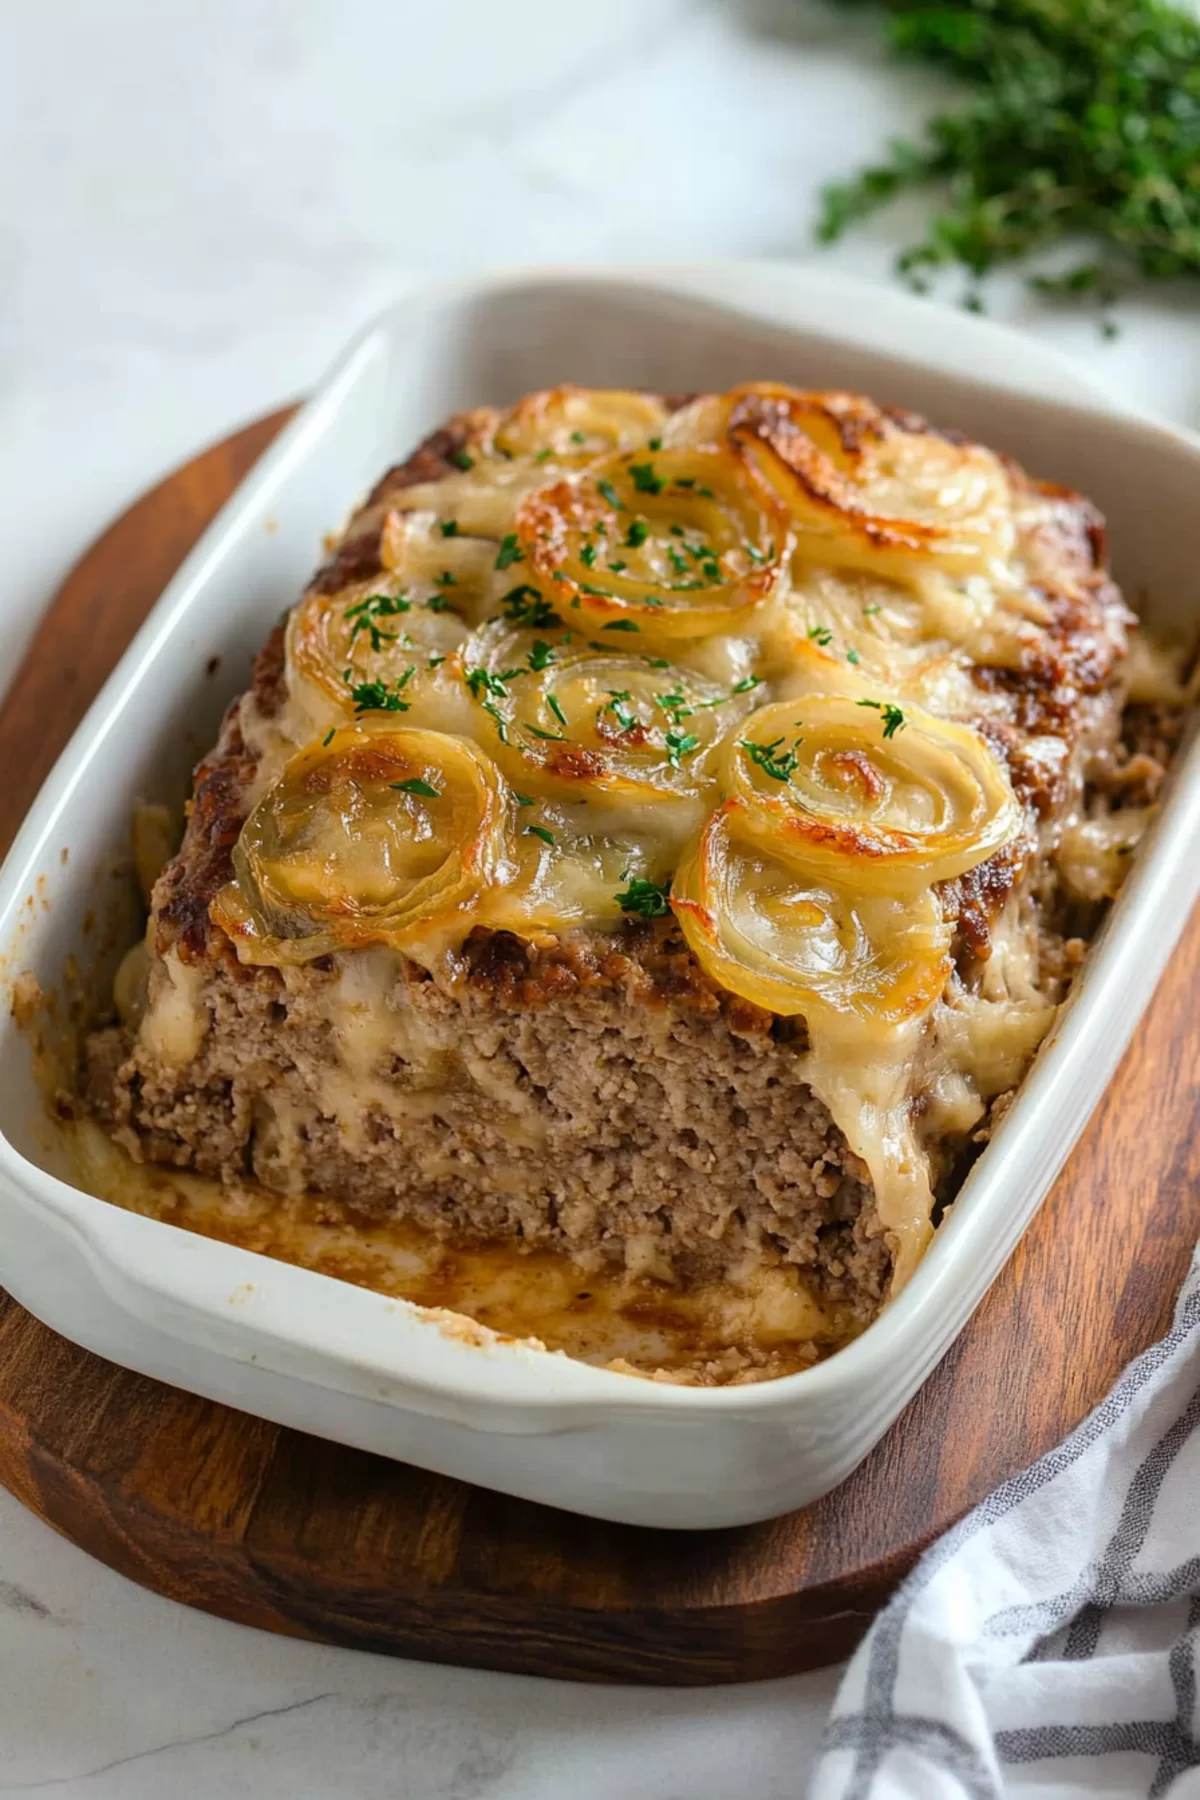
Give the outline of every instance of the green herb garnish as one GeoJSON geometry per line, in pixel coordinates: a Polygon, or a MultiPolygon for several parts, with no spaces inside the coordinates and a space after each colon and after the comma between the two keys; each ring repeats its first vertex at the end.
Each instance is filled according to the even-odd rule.
{"type": "Polygon", "coordinates": [[[378,624],[379,618],[399,616],[411,610],[412,602],[403,595],[393,596],[377,592],[344,610],[344,618],[354,621],[350,641],[352,645],[361,631],[369,634],[372,650],[377,653],[381,651],[384,643],[396,641],[396,634],[383,631],[378,624]]]}
{"type": "Polygon", "coordinates": [[[524,560],[524,553],[519,547],[516,533],[510,532],[503,536],[494,566],[497,571],[503,571],[507,569],[513,564],[524,560]]]}
{"type": "Polygon", "coordinates": [[[646,520],[640,519],[632,521],[626,533],[625,542],[628,547],[639,548],[645,543],[649,535],[649,525],[646,520]]]}
{"type": "Polygon", "coordinates": [[[459,528],[457,520],[439,521],[439,527],[440,533],[443,538],[449,538],[456,537],[459,533],[459,528]]]}
{"type": "Polygon", "coordinates": [[[602,479],[597,482],[597,490],[609,505],[615,510],[625,510],[623,505],[613,485],[607,479],[602,479]]]}
{"type": "Polygon", "coordinates": [[[546,827],[531,823],[524,828],[524,835],[533,835],[553,847],[556,841],[554,834],[546,827]]]}
{"type": "Polygon", "coordinates": [[[666,484],[664,480],[656,474],[651,463],[631,464],[629,470],[636,491],[654,496],[660,495],[666,484]]]}
{"type": "Polygon", "coordinates": [[[1200,273],[1200,21],[1162,0],[885,0],[890,41],[900,54],[941,66],[978,88],[975,96],[930,120],[920,141],[896,143],[885,161],[825,190],[817,234],[826,243],[906,190],[936,182],[945,194],[924,238],[901,253],[897,267],[914,287],[923,287],[930,271],[956,263],[969,275],[968,304],[979,305],[977,281],[997,266],[1082,239],[1095,242],[1100,253],[1068,267],[1064,273],[1033,276],[1033,286],[1046,294],[1110,303],[1129,275],[1160,279],[1200,273]]]}
{"type": "Polygon", "coordinates": [[[415,673],[415,666],[410,665],[393,685],[379,680],[355,683],[352,679],[352,671],[346,670],[344,677],[351,690],[350,696],[357,714],[373,711],[402,712],[409,709],[409,703],[401,697],[402,691],[415,673]]]}
{"type": "Polygon", "coordinates": [[[874,709],[880,712],[884,738],[889,739],[904,727],[905,720],[903,710],[894,703],[885,703],[873,700],[865,699],[857,701],[857,705],[874,709]]]}
{"type": "Polygon", "coordinates": [[[670,764],[677,769],[681,767],[681,758],[691,754],[700,747],[700,738],[693,734],[671,731],[664,734],[670,764]]]}
{"type": "Polygon", "coordinates": [[[762,744],[746,740],[739,740],[739,747],[744,750],[752,762],[769,777],[782,783],[788,783],[798,763],[797,747],[799,740],[795,741],[789,749],[781,754],[777,754],[785,739],[780,737],[768,744],[762,744]]]}
{"type": "Polygon", "coordinates": [[[649,920],[665,916],[669,911],[670,878],[660,884],[641,877],[629,878],[626,888],[615,895],[618,904],[623,912],[641,917],[649,920]]]}
{"type": "Polygon", "coordinates": [[[388,784],[392,789],[427,798],[441,798],[440,791],[421,778],[414,777],[399,782],[388,784]]]}
{"type": "Polygon", "coordinates": [[[505,595],[502,602],[506,619],[511,623],[532,628],[549,628],[561,625],[562,621],[537,588],[523,583],[505,595]]]}
{"type": "Polygon", "coordinates": [[[450,453],[448,460],[459,469],[465,472],[471,470],[474,466],[474,460],[464,449],[459,449],[450,453]]]}

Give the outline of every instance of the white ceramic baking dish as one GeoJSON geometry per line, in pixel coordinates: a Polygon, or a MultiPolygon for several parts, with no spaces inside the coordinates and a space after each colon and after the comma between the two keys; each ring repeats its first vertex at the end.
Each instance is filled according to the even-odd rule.
{"type": "MultiPolygon", "coordinates": [[[[28,1038],[7,1017],[0,1041],[0,1283],[57,1331],[120,1364],[286,1424],[528,1498],[607,1518],[662,1527],[712,1527],[767,1518],[809,1501],[841,1481],[871,1448],[953,1341],[1018,1240],[1109,1078],[1200,889],[1200,766],[1191,754],[1065,1015],[910,1286],[861,1339],[819,1367],[770,1384],[713,1391],[678,1389],[620,1376],[517,1344],[457,1339],[416,1308],[123,1211],[76,1189],[32,1078],[28,1038]]],[[[405,299],[362,336],[229,504],[163,595],[46,784],[0,875],[0,949],[6,981],[31,968],[46,988],[59,987],[68,955],[90,956],[89,918],[112,916],[128,878],[114,869],[135,795],[177,798],[270,624],[297,593],[319,554],[319,540],[384,468],[454,410],[563,380],[683,391],[767,376],[810,385],[850,385],[956,425],[1095,497],[1109,516],[1118,574],[1161,626],[1193,623],[1200,556],[1200,441],[1121,414],[1048,351],[978,320],[809,268],[728,263],[668,271],[539,273],[429,289],[405,299]]]]}

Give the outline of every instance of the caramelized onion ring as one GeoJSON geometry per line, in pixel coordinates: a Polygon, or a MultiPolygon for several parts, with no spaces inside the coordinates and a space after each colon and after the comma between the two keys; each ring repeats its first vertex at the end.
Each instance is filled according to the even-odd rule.
{"type": "Polygon", "coordinates": [[[830,695],[813,694],[759,709],[726,748],[724,773],[727,790],[745,803],[747,828],[781,857],[813,874],[866,894],[904,896],[960,874],[986,860],[1019,833],[1023,816],[1003,767],[987,743],[975,732],[917,709],[830,695]]]}
{"type": "Polygon", "coordinates": [[[557,464],[629,449],[645,443],[661,430],[668,413],[661,400],[651,394],[624,390],[587,389],[567,384],[528,395],[499,420],[491,443],[503,456],[537,457],[557,464]]]}
{"type": "Polygon", "coordinates": [[[769,491],[729,449],[645,450],[594,461],[576,481],[559,481],[527,497],[516,515],[516,533],[533,579],[567,622],[593,632],[636,633],[644,644],[702,638],[741,629],[778,584],[789,545],[786,519],[769,491]]]}
{"type": "Polygon", "coordinates": [[[1012,549],[1014,533],[1010,485],[1002,461],[986,448],[939,435],[908,415],[882,411],[860,396],[838,392],[808,393],[783,389],[744,389],[729,414],[729,437],[750,456],[786,507],[795,532],[797,557],[809,562],[866,569],[907,580],[924,572],[960,577],[989,573],[1012,549]]]}
{"type": "Polygon", "coordinates": [[[637,640],[617,637],[597,649],[578,634],[550,627],[539,630],[492,621],[473,634],[461,650],[463,678],[479,711],[479,734],[516,786],[569,799],[587,796],[601,806],[660,798],[695,799],[711,788],[715,748],[753,704],[752,692],[723,687],[693,671],[626,647],[637,640]]]}
{"type": "Polygon", "coordinates": [[[330,594],[311,589],[289,617],[285,636],[289,695],[306,729],[296,733],[299,742],[361,711],[362,688],[378,684],[377,703],[387,708],[389,693],[408,710],[431,670],[439,667],[490,603],[494,580],[495,543],[467,537],[443,538],[432,514],[405,515],[389,513],[382,534],[383,573],[330,594]]]}
{"type": "Polygon", "coordinates": [[[709,818],[676,871],[671,902],[688,943],[706,973],[720,986],[776,1014],[803,1015],[816,1027],[897,1027],[920,1017],[934,1005],[950,972],[950,930],[931,890],[902,902],[882,896],[855,897],[773,856],[746,831],[746,803],[730,798],[709,818]]]}
{"type": "Polygon", "coordinates": [[[233,852],[235,879],[214,901],[211,915],[234,940],[243,961],[301,963],[340,948],[379,942],[408,949],[460,920],[502,865],[509,801],[500,774],[483,752],[467,741],[440,733],[397,728],[385,719],[371,719],[337,731],[296,754],[248,817],[233,852]]]}

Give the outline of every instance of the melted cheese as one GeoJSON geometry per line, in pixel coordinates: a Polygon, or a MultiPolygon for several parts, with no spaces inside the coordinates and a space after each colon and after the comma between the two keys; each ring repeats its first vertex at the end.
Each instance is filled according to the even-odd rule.
{"type": "MultiPolygon", "coordinates": [[[[340,1058],[329,1101],[352,1143],[371,1107],[383,1108],[402,1131],[404,1109],[430,1104],[447,1072],[435,1047],[413,1043],[393,958],[399,951],[451,982],[454,946],[478,923],[537,938],[580,924],[610,928],[639,903],[669,900],[698,959],[717,984],[808,1023],[805,1075],[869,1170],[902,1285],[930,1237],[937,1133],[969,1131],[995,1094],[1016,1083],[1054,1016],[1038,966],[1036,921],[1017,893],[996,925],[993,952],[965,990],[947,956],[952,933],[935,884],[967,872],[1008,844],[1053,846],[1052,828],[1025,817],[994,749],[968,722],[1006,714],[1004,693],[975,681],[977,663],[1019,670],[1048,626],[1057,500],[1015,485],[999,457],[884,414],[859,396],[750,384],[672,413],[644,395],[561,388],[472,416],[466,443],[443,478],[398,490],[353,526],[381,529],[383,574],[333,595],[309,593],[287,631],[288,703],[274,721],[244,705],[242,727],[260,759],[254,808],[236,855],[237,880],[214,908],[244,959],[289,967],[334,949],[345,950],[331,1016],[340,1058]],[[394,1053],[429,1073],[398,1092],[382,1073],[394,1053]]],[[[1075,893],[1111,894],[1133,827],[1076,822],[1063,839],[1063,865],[1075,893]]],[[[183,970],[156,979],[142,1032],[174,1060],[193,1053],[204,1028],[183,970]]],[[[1141,688],[1157,697],[1180,691],[1176,674],[1143,658],[1141,688]]],[[[1064,744],[1050,737],[1028,752],[1068,782],[1064,744]]],[[[511,1120],[514,1147],[537,1148],[534,1114],[511,1120]]],[[[483,1057],[462,1074],[489,1093],[483,1057]]]]}

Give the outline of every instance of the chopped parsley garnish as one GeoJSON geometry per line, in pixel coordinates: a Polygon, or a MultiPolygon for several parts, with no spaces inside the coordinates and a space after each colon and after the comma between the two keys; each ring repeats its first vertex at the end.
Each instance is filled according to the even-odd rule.
{"type": "Polygon", "coordinates": [[[455,612],[457,610],[449,597],[441,593],[437,593],[430,596],[424,603],[425,609],[435,613],[455,612]]]}
{"type": "Polygon", "coordinates": [[[346,671],[344,678],[351,687],[351,697],[357,714],[369,711],[403,712],[408,709],[408,702],[401,697],[402,690],[415,673],[415,666],[410,665],[394,685],[379,680],[355,683],[351,681],[352,671],[346,671]]]}
{"type": "Polygon", "coordinates": [[[524,560],[524,553],[519,546],[516,532],[508,532],[502,539],[494,566],[497,571],[504,571],[513,564],[524,560]]]}
{"type": "Polygon", "coordinates": [[[531,628],[546,628],[561,625],[561,620],[539,590],[527,584],[522,584],[505,594],[502,603],[507,621],[531,628]]]}
{"type": "Polygon", "coordinates": [[[625,535],[625,542],[628,547],[639,548],[645,543],[649,535],[649,524],[644,518],[632,521],[625,535]]]}
{"type": "Polygon", "coordinates": [[[686,490],[690,490],[696,488],[696,480],[693,476],[692,478],[676,478],[674,485],[678,488],[686,490]]]}
{"type": "Polygon", "coordinates": [[[519,807],[527,807],[536,803],[533,797],[525,795],[515,792],[514,796],[519,807]]]}
{"type": "Polygon", "coordinates": [[[456,537],[459,533],[459,528],[457,520],[439,521],[439,527],[440,533],[443,538],[449,538],[456,537]]]}
{"type": "Polygon", "coordinates": [[[884,738],[889,739],[905,726],[905,719],[902,709],[894,703],[885,703],[873,700],[866,699],[857,701],[858,706],[871,708],[880,712],[884,738]]]}
{"type": "Polygon", "coordinates": [[[453,586],[457,585],[457,578],[450,570],[445,570],[435,578],[438,586],[453,586]]]}
{"type": "Polygon", "coordinates": [[[554,834],[546,827],[531,823],[524,828],[524,835],[532,835],[540,839],[548,845],[553,846],[556,842],[554,834]]]}
{"type": "Polygon", "coordinates": [[[666,484],[664,480],[656,474],[651,463],[631,464],[629,470],[636,491],[656,496],[662,492],[666,484]]]}
{"type": "Polygon", "coordinates": [[[505,679],[494,674],[482,667],[476,667],[466,671],[465,676],[466,685],[474,698],[479,699],[484,693],[502,699],[508,698],[508,690],[505,679]]]}
{"type": "Polygon", "coordinates": [[[549,732],[529,722],[521,721],[522,728],[539,740],[562,742],[566,740],[562,733],[549,732]]]}
{"type": "Polygon", "coordinates": [[[832,642],[833,632],[827,625],[815,625],[808,629],[807,636],[810,640],[814,641],[821,647],[826,647],[832,642]]]}
{"type": "Polygon", "coordinates": [[[482,709],[491,716],[496,724],[498,736],[501,743],[507,745],[510,741],[507,728],[507,723],[496,704],[492,701],[484,701],[482,709]]]}
{"type": "Polygon", "coordinates": [[[549,693],[546,699],[546,703],[549,709],[560,723],[565,727],[569,724],[565,713],[556,695],[549,693]]]}
{"type": "Polygon", "coordinates": [[[589,569],[594,568],[597,557],[597,547],[590,541],[584,544],[580,552],[580,561],[589,569]]]}
{"type": "Polygon", "coordinates": [[[615,895],[618,904],[623,912],[647,919],[652,919],[665,916],[669,910],[670,879],[659,883],[640,877],[629,878],[627,887],[615,895]]]}
{"type": "Polygon", "coordinates": [[[716,497],[714,490],[710,486],[704,485],[699,485],[696,490],[699,495],[706,498],[715,499],[716,497]]]}
{"type": "Polygon", "coordinates": [[[870,617],[880,613],[882,609],[880,604],[874,603],[863,607],[863,617],[870,617]]]}
{"type": "Polygon", "coordinates": [[[662,448],[662,438],[658,436],[651,438],[648,443],[649,450],[653,452],[659,452],[662,448]]]}
{"type": "Polygon", "coordinates": [[[672,546],[668,546],[668,559],[676,573],[685,576],[689,574],[689,566],[685,558],[672,546]]]}
{"type": "Polygon", "coordinates": [[[328,747],[336,734],[336,727],[331,727],[322,740],[322,747],[328,747]]]}
{"type": "Polygon", "coordinates": [[[684,718],[692,715],[695,709],[687,703],[687,696],[679,689],[672,692],[654,695],[656,705],[667,714],[673,723],[677,724],[684,718]]]}
{"type": "Polygon", "coordinates": [[[529,669],[533,672],[541,672],[554,661],[554,651],[552,645],[540,638],[535,640],[530,650],[527,661],[529,669]]]}
{"type": "Polygon", "coordinates": [[[594,597],[610,598],[614,597],[610,590],[584,582],[577,583],[581,593],[594,597]]]}
{"type": "Polygon", "coordinates": [[[570,434],[570,441],[575,444],[583,444],[586,440],[584,432],[575,428],[570,434]]]}
{"type": "Polygon", "coordinates": [[[396,641],[395,634],[383,631],[378,624],[379,618],[400,616],[411,610],[412,602],[403,595],[392,596],[380,593],[370,595],[344,611],[344,618],[354,621],[350,641],[352,645],[359,633],[364,631],[369,633],[372,651],[380,652],[384,643],[396,641]]]}
{"type": "Polygon", "coordinates": [[[746,553],[755,564],[760,564],[767,560],[767,553],[759,550],[755,545],[748,540],[743,540],[743,547],[746,553]]]}
{"type": "Polygon", "coordinates": [[[392,789],[427,798],[441,798],[441,792],[435,788],[422,778],[414,777],[398,782],[389,784],[392,789]]]}
{"type": "Polygon", "coordinates": [[[474,468],[474,459],[463,448],[450,452],[449,461],[462,471],[466,472],[474,468]]]}
{"type": "Polygon", "coordinates": [[[752,762],[770,778],[783,783],[789,782],[798,762],[797,748],[798,740],[785,752],[777,754],[784,741],[782,736],[767,745],[741,739],[738,746],[746,752],[752,762]]]}
{"type": "Polygon", "coordinates": [[[629,711],[628,703],[632,696],[630,690],[608,690],[609,699],[600,709],[601,714],[605,711],[611,711],[616,719],[621,730],[627,732],[635,728],[638,723],[636,716],[629,711]]]}
{"type": "Polygon", "coordinates": [[[641,629],[635,622],[625,619],[607,622],[601,629],[605,631],[637,632],[641,629]]]}
{"type": "Polygon", "coordinates": [[[669,668],[670,664],[669,659],[665,658],[644,656],[643,660],[649,667],[659,670],[669,668]]]}
{"type": "Polygon", "coordinates": [[[735,695],[751,691],[760,684],[760,678],[755,675],[751,674],[734,684],[731,690],[731,694],[735,695]]]}
{"type": "Polygon", "coordinates": [[[546,461],[553,453],[552,446],[546,446],[537,452],[533,458],[534,464],[540,464],[546,461]]]}
{"type": "Polygon", "coordinates": [[[617,559],[615,560],[609,560],[606,566],[612,572],[620,573],[625,571],[629,565],[623,560],[617,559]]]}
{"type": "Polygon", "coordinates": [[[428,668],[433,669],[439,667],[447,661],[447,655],[442,655],[430,656],[428,662],[428,668]]]}
{"type": "Polygon", "coordinates": [[[700,747],[700,740],[695,734],[672,731],[665,734],[665,740],[671,765],[677,769],[681,767],[681,758],[691,754],[700,747]]]}
{"type": "Polygon", "coordinates": [[[605,501],[615,510],[625,510],[622,502],[612,484],[604,479],[597,481],[597,489],[605,501]]]}
{"type": "Polygon", "coordinates": [[[860,661],[859,653],[856,649],[852,648],[846,652],[846,660],[853,665],[858,665],[860,661]]]}

